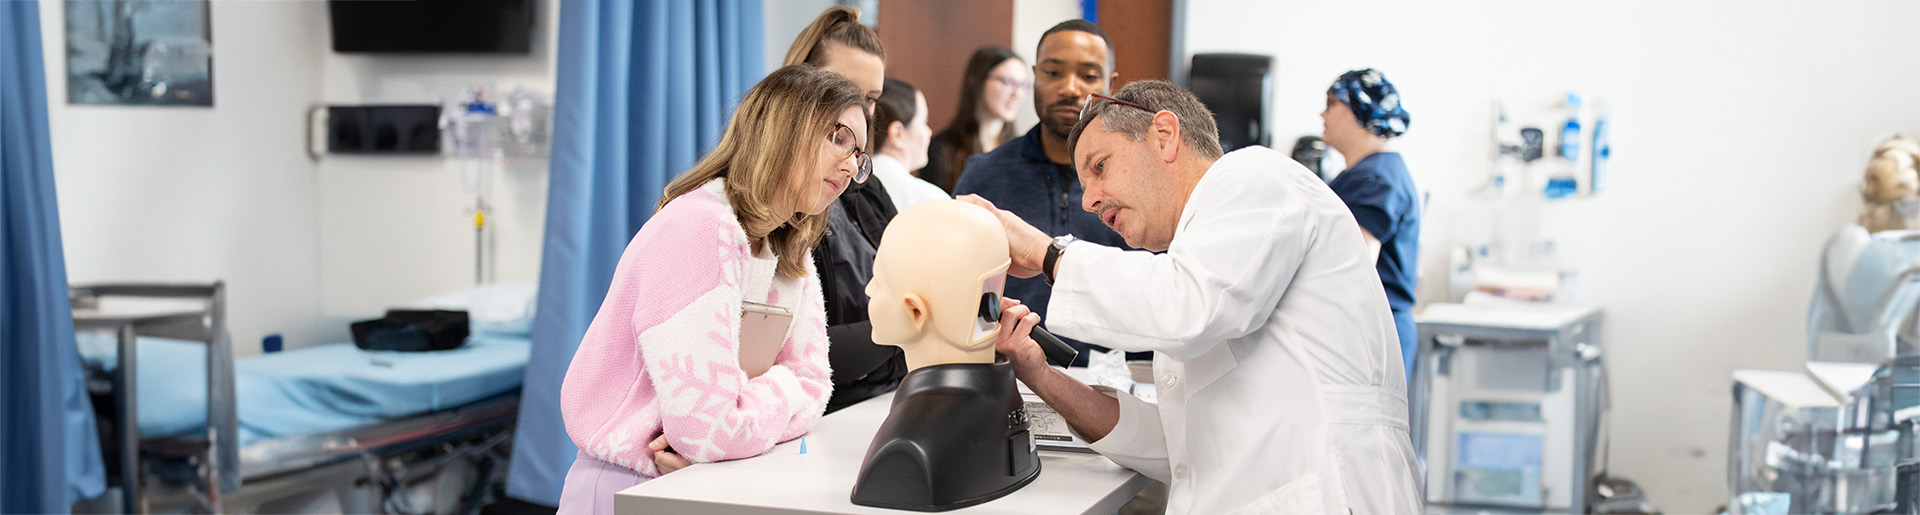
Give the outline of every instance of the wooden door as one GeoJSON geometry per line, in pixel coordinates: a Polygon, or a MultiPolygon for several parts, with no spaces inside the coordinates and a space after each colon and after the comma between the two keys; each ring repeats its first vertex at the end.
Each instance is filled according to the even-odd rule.
{"type": "Polygon", "coordinates": [[[1115,47],[1115,68],[1119,75],[1112,87],[1116,90],[1128,82],[1149,79],[1168,80],[1171,46],[1173,11],[1172,0],[1099,0],[1094,15],[1096,23],[1109,34],[1115,47]]]}
{"type": "Polygon", "coordinates": [[[1014,0],[937,1],[933,0],[879,0],[876,29],[887,49],[886,76],[910,82],[927,97],[929,115],[928,122],[936,132],[943,129],[954,115],[967,60],[978,47],[986,45],[1010,46],[1012,42],[1014,0]]]}

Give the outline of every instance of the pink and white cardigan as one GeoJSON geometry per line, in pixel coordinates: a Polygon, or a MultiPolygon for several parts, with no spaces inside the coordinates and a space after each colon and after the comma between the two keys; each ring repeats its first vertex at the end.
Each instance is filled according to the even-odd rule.
{"type": "Polygon", "coordinates": [[[831,389],[822,294],[810,255],[804,280],[777,276],[772,254],[752,255],[747,237],[725,195],[723,179],[716,179],[668,203],[643,226],[623,253],[606,298],[585,335],[565,377],[561,394],[562,414],[569,437],[588,456],[653,477],[659,476],[647,444],[664,433],[673,449],[695,463],[752,457],[804,434],[822,414],[831,389]],[[796,314],[773,368],[749,380],[737,362],[742,300],[752,300],[789,308],[796,314]]]}

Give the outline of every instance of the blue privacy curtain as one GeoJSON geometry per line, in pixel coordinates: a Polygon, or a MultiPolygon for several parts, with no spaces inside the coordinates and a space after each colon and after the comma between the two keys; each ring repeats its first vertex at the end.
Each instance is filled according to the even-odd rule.
{"type": "Polygon", "coordinates": [[[75,343],[54,188],[38,3],[0,0],[0,241],[0,361],[0,513],[66,513],[74,501],[99,495],[104,489],[104,466],[75,343]]]}
{"type": "Polygon", "coordinates": [[[603,299],[623,250],[651,213],[665,185],[716,144],[737,101],[764,74],[762,0],[571,0],[561,3],[551,171],[539,297],[509,475],[508,496],[547,506],[557,506],[565,473],[574,461],[576,448],[566,434],[558,405],[561,383],[574,352],[603,299]]]}

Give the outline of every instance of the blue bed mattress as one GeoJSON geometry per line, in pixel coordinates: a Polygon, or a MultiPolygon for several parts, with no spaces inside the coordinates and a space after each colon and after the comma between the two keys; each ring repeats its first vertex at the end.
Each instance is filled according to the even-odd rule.
{"type": "MultiPolygon", "coordinates": [[[[519,388],[531,345],[526,336],[476,332],[463,347],[448,351],[418,352],[363,351],[348,343],[329,344],[243,358],[235,363],[235,390],[242,445],[261,439],[351,428],[463,405],[519,388]]],[[[137,345],[137,376],[139,425],[144,436],[175,435],[203,429],[206,417],[205,347],[199,343],[157,338],[140,338],[137,345]]],[[[84,360],[109,370],[115,367],[113,335],[103,333],[77,334],[84,360]]]]}

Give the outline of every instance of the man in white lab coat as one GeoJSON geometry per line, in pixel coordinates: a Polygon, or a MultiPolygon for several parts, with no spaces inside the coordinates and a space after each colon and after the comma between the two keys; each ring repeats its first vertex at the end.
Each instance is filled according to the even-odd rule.
{"type": "MultiPolygon", "coordinates": [[[[1128,251],[1065,238],[1052,240],[1011,213],[994,209],[1009,233],[1013,275],[1043,275],[1054,285],[1047,327],[1059,334],[1125,351],[1154,351],[1158,405],[1106,387],[1090,387],[1046,366],[1043,354],[1023,332],[1039,319],[1018,306],[1010,307],[999,348],[1013,363],[1018,377],[1065,417],[1074,431],[1108,458],[1170,485],[1169,513],[1302,513],[1413,514],[1422,510],[1416,460],[1411,444],[1401,356],[1389,308],[1359,227],[1347,207],[1319,178],[1281,153],[1257,146],[1222,155],[1212,114],[1189,92],[1163,81],[1136,81],[1108,97],[1094,95],[1068,140],[1079,179],[1085,186],[1083,206],[1141,250],[1128,251]]],[[[993,209],[985,199],[966,197],[968,201],[993,209]]]]}

